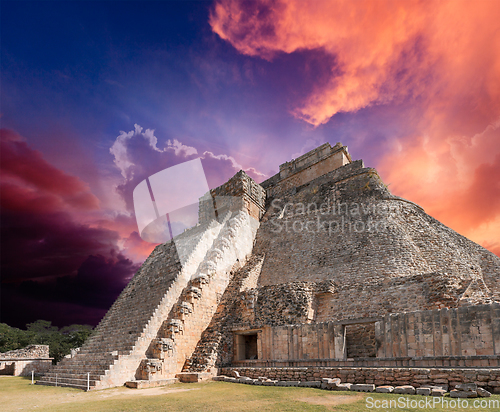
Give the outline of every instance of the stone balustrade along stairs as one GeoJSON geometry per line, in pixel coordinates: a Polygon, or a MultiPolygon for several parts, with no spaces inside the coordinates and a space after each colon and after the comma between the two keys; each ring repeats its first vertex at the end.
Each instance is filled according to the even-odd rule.
{"type": "Polygon", "coordinates": [[[236,296],[243,290],[248,290],[256,287],[259,276],[265,259],[265,255],[252,255],[240,269],[236,271],[225,290],[220,303],[209,325],[203,332],[191,356],[184,365],[183,372],[200,373],[204,373],[215,367],[220,358],[222,352],[221,347],[231,345],[231,342],[227,340],[228,331],[234,322],[234,318],[238,312],[236,296]]]}
{"type": "Polygon", "coordinates": [[[232,274],[245,264],[247,258],[251,253],[254,239],[259,223],[244,211],[239,211],[231,216],[215,241],[213,247],[208,253],[195,274],[184,290],[158,334],[157,338],[152,341],[147,353],[147,358],[143,359],[137,374],[137,378],[143,380],[156,380],[172,378],[183,369],[185,362],[189,359],[197,345],[203,332],[210,323],[220,300],[230,282],[232,274]]]}

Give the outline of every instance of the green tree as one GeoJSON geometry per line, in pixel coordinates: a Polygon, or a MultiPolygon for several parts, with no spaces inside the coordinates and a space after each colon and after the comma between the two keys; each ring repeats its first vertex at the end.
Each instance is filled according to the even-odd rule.
{"type": "Polygon", "coordinates": [[[38,320],[34,322],[26,325],[27,331],[11,327],[5,323],[0,324],[0,352],[4,352],[23,348],[31,344],[38,344],[49,345],[49,355],[54,358],[55,363],[59,362],[64,356],[70,353],[72,349],[82,346],[86,340],[92,333],[92,327],[88,325],[79,325],[75,324],[70,326],[64,327],[60,330],[49,321],[42,320],[38,320]]]}
{"type": "Polygon", "coordinates": [[[14,328],[4,323],[0,323],[0,351],[1,353],[22,348],[30,344],[30,337],[27,332],[20,329],[14,328]]]}

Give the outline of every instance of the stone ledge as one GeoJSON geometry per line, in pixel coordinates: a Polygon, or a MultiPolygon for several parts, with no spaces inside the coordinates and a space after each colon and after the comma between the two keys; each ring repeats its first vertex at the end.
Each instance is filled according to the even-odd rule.
{"type": "Polygon", "coordinates": [[[168,378],[170,379],[152,380],[145,380],[129,381],[125,383],[125,386],[129,388],[140,389],[150,388],[155,387],[164,386],[180,382],[177,378],[168,378]]]}
{"type": "Polygon", "coordinates": [[[215,376],[218,374],[215,371],[214,373],[210,372],[182,372],[175,375],[178,380],[183,383],[195,383],[210,380],[215,376]]]}

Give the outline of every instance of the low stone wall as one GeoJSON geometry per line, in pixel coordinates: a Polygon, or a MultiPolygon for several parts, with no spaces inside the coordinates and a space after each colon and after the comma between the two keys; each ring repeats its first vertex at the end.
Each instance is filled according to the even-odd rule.
{"type": "Polygon", "coordinates": [[[494,393],[500,393],[500,369],[484,368],[472,368],[468,369],[462,368],[347,368],[322,367],[301,367],[297,368],[220,368],[220,375],[231,376],[231,371],[238,371],[240,375],[255,379],[263,376],[274,380],[289,381],[316,381],[322,378],[340,378],[342,382],[361,384],[390,385],[394,386],[411,385],[417,388],[426,385],[447,386],[451,388],[461,383],[474,383],[494,393]]]}

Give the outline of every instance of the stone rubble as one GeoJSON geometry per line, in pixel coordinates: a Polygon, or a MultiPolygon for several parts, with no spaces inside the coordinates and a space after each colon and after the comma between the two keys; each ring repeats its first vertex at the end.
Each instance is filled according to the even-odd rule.
{"type": "MultiPolygon", "coordinates": [[[[388,385],[363,384],[341,383],[340,378],[324,378],[320,381],[274,380],[259,376],[257,380],[247,377],[241,377],[237,378],[221,375],[212,378],[212,380],[217,381],[258,385],[284,387],[297,387],[320,388],[326,390],[365,392],[388,393],[411,395],[431,396],[436,397],[448,395],[446,389],[435,386],[424,386],[416,388],[410,385],[404,385],[395,387],[388,385]]],[[[451,398],[467,398],[490,397],[491,393],[483,388],[479,387],[476,383],[463,383],[458,385],[448,393],[451,398]]]]}

